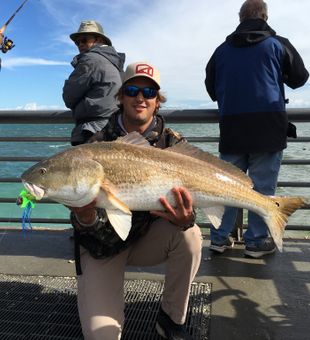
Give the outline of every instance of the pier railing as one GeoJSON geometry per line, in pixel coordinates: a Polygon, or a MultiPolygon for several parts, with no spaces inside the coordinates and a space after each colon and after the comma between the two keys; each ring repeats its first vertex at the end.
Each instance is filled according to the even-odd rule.
{"type": "MultiPolygon", "coordinates": [[[[22,144],[32,142],[48,143],[63,142],[69,142],[69,136],[26,136],[21,133],[17,136],[10,136],[6,133],[6,125],[9,124],[49,124],[53,125],[58,124],[73,124],[71,112],[67,110],[54,111],[50,110],[34,111],[8,111],[2,110],[0,113],[0,170],[2,162],[9,162],[13,169],[15,165],[21,162],[36,162],[44,158],[39,156],[25,156],[5,155],[1,154],[2,145],[9,142],[22,144]]],[[[197,124],[206,123],[211,124],[218,123],[218,113],[216,109],[196,110],[161,110],[161,114],[164,116],[167,123],[192,124],[197,124]]],[[[290,122],[305,123],[310,123],[310,109],[289,109],[288,114],[290,122]]],[[[21,178],[15,177],[0,177],[0,207],[5,204],[8,211],[7,204],[12,205],[16,205],[16,197],[5,197],[2,193],[1,186],[5,183],[19,183],[21,178]]],[[[278,182],[278,188],[303,188],[307,190],[310,186],[310,181],[300,181],[298,174],[293,182],[288,180],[278,182]]],[[[49,224],[65,224],[69,223],[68,219],[56,217],[48,218],[43,217],[33,218],[32,222],[40,225],[49,224]]],[[[310,165],[310,159],[305,159],[301,151],[298,159],[283,159],[283,165],[310,165]]],[[[218,137],[210,137],[206,136],[192,137],[185,136],[189,142],[202,143],[218,143],[218,137]]],[[[3,215],[0,217],[0,224],[7,223],[20,223],[21,218],[17,216],[3,215]]],[[[310,231],[310,225],[306,224],[288,224],[287,230],[301,230],[310,231]]],[[[288,143],[310,143],[310,129],[309,136],[304,136],[294,139],[288,137],[288,143]]],[[[203,227],[209,227],[209,223],[203,222],[199,224],[203,227]]],[[[241,229],[243,219],[239,216],[238,223],[241,229]]],[[[42,203],[49,204],[54,203],[48,200],[42,200],[42,203]]],[[[302,209],[310,210],[309,205],[302,209]]]]}

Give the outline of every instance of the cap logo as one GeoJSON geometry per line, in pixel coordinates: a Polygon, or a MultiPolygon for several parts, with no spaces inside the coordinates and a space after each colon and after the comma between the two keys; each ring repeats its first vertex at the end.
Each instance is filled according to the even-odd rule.
{"type": "Polygon", "coordinates": [[[135,73],[138,74],[143,74],[147,75],[151,77],[153,77],[154,69],[150,65],[146,64],[140,64],[136,65],[136,68],[135,73]]]}

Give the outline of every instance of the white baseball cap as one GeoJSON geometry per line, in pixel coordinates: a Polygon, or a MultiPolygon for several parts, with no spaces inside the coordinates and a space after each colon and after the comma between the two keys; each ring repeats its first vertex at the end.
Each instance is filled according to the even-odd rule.
{"type": "Polygon", "coordinates": [[[140,62],[136,62],[128,65],[124,74],[123,83],[123,84],[127,82],[130,79],[132,79],[136,77],[145,77],[153,80],[154,82],[158,87],[159,90],[160,88],[160,75],[159,70],[152,65],[146,61],[142,61],[140,62]]]}

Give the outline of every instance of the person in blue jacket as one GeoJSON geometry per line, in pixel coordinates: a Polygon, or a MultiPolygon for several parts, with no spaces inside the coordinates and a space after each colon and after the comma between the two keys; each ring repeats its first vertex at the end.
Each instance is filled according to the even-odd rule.
{"type": "MultiPolygon", "coordinates": [[[[240,24],[215,51],[206,66],[206,76],[205,83],[207,91],[213,101],[217,101],[219,110],[220,132],[219,152],[222,159],[232,163],[247,173],[252,180],[255,190],[266,195],[274,195],[283,152],[287,145],[287,136],[290,127],[285,106],[287,101],[285,97],[284,84],[293,89],[303,86],[306,82],[309,76],[301,57],[288,39],[277,35],[275,31],[267,24],[268,15],[266,2],[260,0],[246,0],[239,11],[240,24]]],[[[275,244],[269,236],[265,222],[256,213],[248,212],[248,228],[244,235],[245,246],[245,255],[251,257],[258,258],[275,251],[275,244]]],[[[236,219],[237,209],[233,208],[226,208],[221,225],[219,229],[211,228],[211,241],[210,250],[220,253],[233,246],[233,241],[230,235],[236,219]]]]}
{"type": "Polygon", "coordinates": [[[77,32],[71,34],[70,37],[78,48],[79,54],[75,56],[71,64],[75,68],[66,81],[63,88],[63,99],[66,105],[72,112],[75,126],[71,134],[71,144],[76,145],[85,143],[90,137],[105,126],[112,113],[118,110],[117,102],[115,96],[122,83],[121,76],[123,73],[123,67],[125,56],[123,53],[118,53],[114,48],[110,39],[105,35],[102,27],[98,22],[91,20],[86,20],[81,22],[80,26],[77,32]]]}

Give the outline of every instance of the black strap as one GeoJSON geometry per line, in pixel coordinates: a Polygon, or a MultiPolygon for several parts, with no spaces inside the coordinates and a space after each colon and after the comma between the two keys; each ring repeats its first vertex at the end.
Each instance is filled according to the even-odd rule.
{"type": "Polygon", "coordinates": [[[76,275],[82,275],[81,263],[80,258],[80,245],[78,240],[78,236],[76,231],[74,227],[74,249],[75,263],[76,275]]]}

